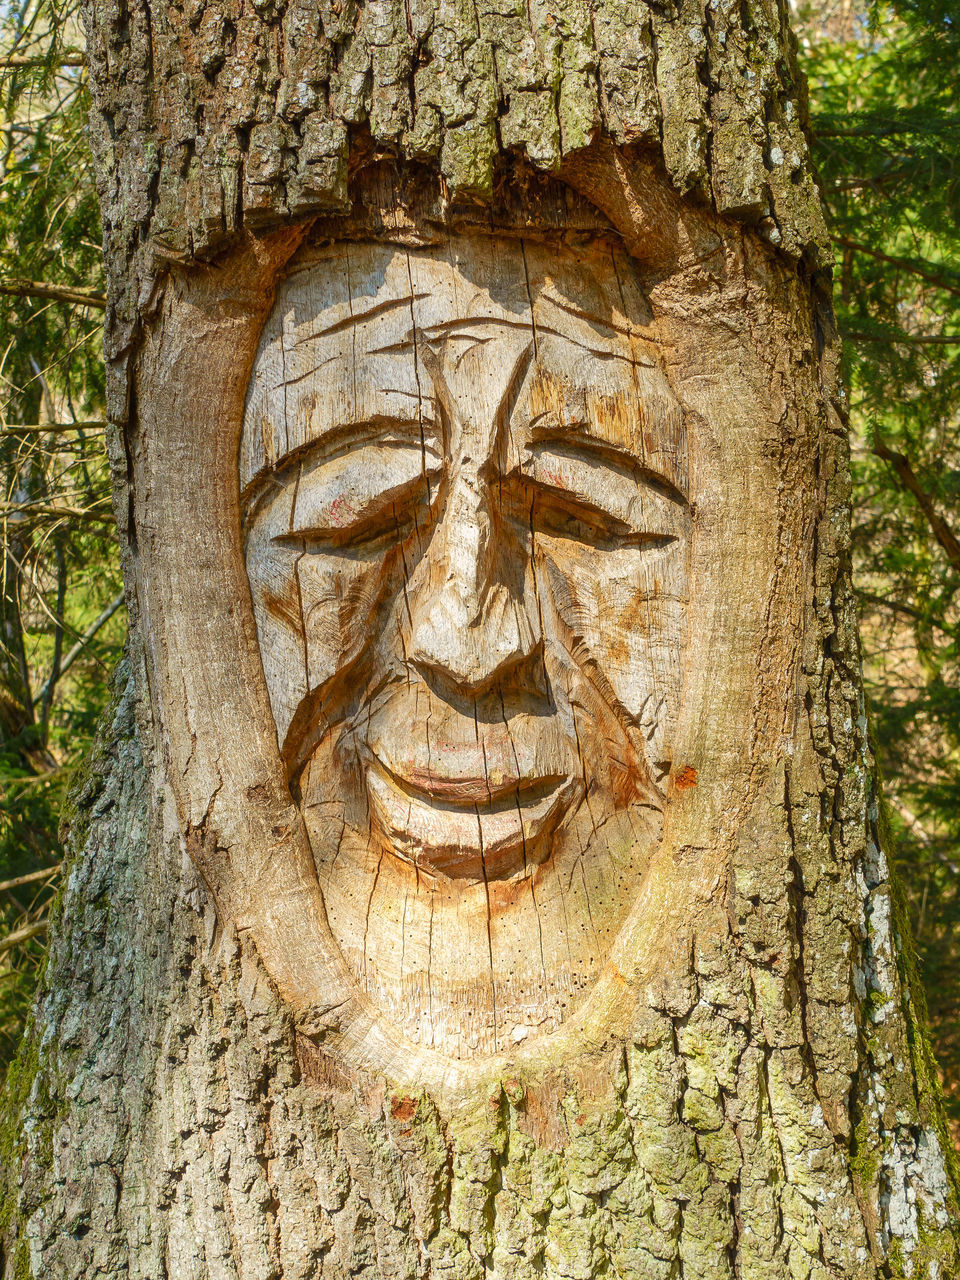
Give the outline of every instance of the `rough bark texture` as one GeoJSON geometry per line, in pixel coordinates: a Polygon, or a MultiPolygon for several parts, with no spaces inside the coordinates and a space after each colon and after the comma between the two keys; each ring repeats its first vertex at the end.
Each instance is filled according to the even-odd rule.
{"type": "Polygon", "coordinates": [[[501,7],[267,4],[93,5],[88,13],[111,300],[108,338],[119,506],[134,623],[130,665],[67,824],[71,867],[33,1024],[10,1083],[1,1229],[4,1276],[369,1280],[634,1277],[638,1280],[870,1280],[957,1275],[953,1181],[883,843],[864,712],[848,554],[849,475],[831,315],[821,287],[826,244],[801,129],[802,101],[783,12],[758,5],[501,7]],[[426,221],[496,221],[513,198],[533,235],[582,228],[583,201],[501,159],[510,148],[561,177],[605,214],[643,266],[642,281],[681,401],[713,451],[698,462],[702,538],[732,520],[753,531],[736,563],[698,562],[724,589],[689,658],[700,673],[671,789],[671,836],[650,875],[626,965],[607,973],[598,1015],[541,1054],[497,1057],[442,1084],[348,1040],[349,1015],[317,1004],[297,930],[322,932],[306,870],[291,878],[289,931],[272,937],[243,864],[264,838],[297,822],[266,736],[249,735],[268,798],[227,806],[243,770],[230,755],[245,714],[270,716],[264,684],[242,678],[260,659],[246,598],[236,529],[238,452],[245,388],[276,277],[305,234],[304,218],[351,212],[355,226],[401,212],[413,162],[443,175],[426,221]],[[218,632],[237,659],[237,689],[204,708],[187,655],[210,648],[210,690],[224,690],[212,652],[218,632]],[[209,477],[222,484],[223,529],[203,527],[209,477]],[[183,590],[195,597],[193,615],[176,611],[183,590]],[[215,741],[212,766],[192,738],[215,741]]]}
{"type": "Polygon", "coordinates": [[[676,189],[757,226],[768,241],[819,266],[825,261],[826,235],[803,132],[805,101],[785,8],[772,2],[649,5],[633,0],[562,4],[482,3],[466,0],[420,3],[292,0],[288,3],[192,0],[155,9],[141,0],[108,0],[88,8],[89,54],[98,114],[93,123],[115,323],[107,350],[122,346],[146,300],[160,260],[208,254],[243,226],[272,225],[278,217],[347,210],[349,173],[362,153],[378,149],[437,167],[452,191],[488,199],[503,152],[521,153],[542,171],[558,171],[596,138],[655,148],[676,189]]]}
{"type": "Polygon", "coordinates": [[[951,1276],[957,1267],[947,1227],[948,1183],[930,1097],[929,1070],[894,956],[890,889],[880,854],[861,845],[857,947],[833,952],[822,906],[836,870],[806,896],[797,886],[808,852],[799,849],[793,892],[784,894],[784,862],[744,856],[743,883],[729,895],[731,929],[738,950],[818,948],[819,961],[804,977],[822,998],[830,978],[847,993],[842,1009],[863,1022],[850,1038],[824,1027],[824,1005],[804,995],[800,968],[769,957],[751,967],[764,981],[752,989],[716,955],[698,957],[690,991],[648,1013],[641,1033],[526,1093],[520,1080],[507,1078],[458,1113],[443,1118],[427,1096],[392,1095],[383,1080],[349,1081],[300,1038],[252,948],[219,924],[140,754],[132,672],[118,673],[118,697],[68,823],[75,853],[33,1031],[8,1087],[20,1128],[5,1137],[5,1275],[178,1277],[505,1276],[762,1277],[951,1276]],[[845,1055],[856,1072],[856,1094],[834,1137],[826,1123],[810,1061],[842,1068],[845,1055]],[[862,1001],[848,994],[855,970],[867,993],[862,1001]]]}
{"type": "Polygon", "coordinates": [[[930,1069],[894,950],[892,900],[882,856],[860,836],[853,885],[836,862],[819,880],[802,846],[784,892],[790,854],[758,864],[748,848],[728,899],[732,948],[755,956],[756,987],[717,953],[698,957],[689,990],[649,1010],[641,1033],[529,1091],[509,1077],[457,1113],[443,1118],[427,1096],[392,1095],[384,1080],[347,1081],[300,1037],[251,946],[220,926],[140,753],[132,672],[118,673],[118,698],[68,823],[73,859],[34,1025],[8,1086],[8,1131],[3,1144],[5,1277],[370,1277],[662,1277],[666,1278],[952,1276],[957,1265],[948,1225],[949,1186],[934,1107],[930,1069]],[[832,1070],[853,1073],[855,1091],[832,1134],[818,1093],[832,1070]],[[828,924],[834,911],[845,889],[857,914],[828,924]],[[828,1026],[829,1013],[854,1020],[848,1033],[828,1026]]]}

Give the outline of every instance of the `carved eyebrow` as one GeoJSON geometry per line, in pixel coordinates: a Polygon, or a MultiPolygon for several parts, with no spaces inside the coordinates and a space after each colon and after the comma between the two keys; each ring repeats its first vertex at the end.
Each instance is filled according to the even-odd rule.
{"type": "MultiPolygon", "coordinates": [[[[568,332],[543,323],[539,320],[519,321],[501,317],[465,317],[428,325],[416,331],[412,329],[402,338],[384,345],[367,349],[368,354],[393,354],[413,349],[417,337],[428,342],[446,336],[480,339],[469,330],[486,326],[521,330],[527,333],[559,338],[602,360],[619,360],[632,366],[657,369],[656,361],[639,359],[634,351],[604,350],[568,332]]],[[[620,328],[610,323],[605,326],[620,336],[631,336],[629,330],[620,328]]],[[[594,319],[571,308],[563,309],[586,320],[594,319]]]]}
{"type": "Polygon", "coordinates": [[[433,323],[416,329],[412,328],[400,339],[382,346],[368,348],[368,354],[380,354],[397,353],[413,349],[418,339],[428,342],[447,335],[456,338],[483,340],[469,330],[482,327],[507,328],[520,330],[532,336],[535,327],[528,321],[515,321],[502,317],[465,317],[433,323]]]}
{"type": "MultiPolygon", "coordinates": [[[[592,312],[585,311],[573,303],[567,302],[549,293],[541,294],[542,302],[585,322],[590,325],[602,328],[629,339],[644,337],[629,325],[623,325],[592,312]]],[[[656,361],[638,359],[634,353],[630,358],[632,362],[645,367],[656,367],[656,361]]],[[[537,320],[537,329],[546,332],[552,332],[550,328],[537,320]]]]}

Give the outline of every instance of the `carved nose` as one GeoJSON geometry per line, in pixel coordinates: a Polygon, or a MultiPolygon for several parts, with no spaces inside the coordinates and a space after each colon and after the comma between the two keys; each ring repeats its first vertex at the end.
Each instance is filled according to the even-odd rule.
{"type": "Polygon", "coordinates": [[[407,657],[414,665],[435,672],[464,692],[478,693],[498,682],[536,653],[540,645],[539,626],[532,623],[523,600],[525,569],[521,547],[503,535],[476,480],[457,479],[451,489],[446,508],[421,568],[427,572],[410,592],[411,620],[407,657]]]}

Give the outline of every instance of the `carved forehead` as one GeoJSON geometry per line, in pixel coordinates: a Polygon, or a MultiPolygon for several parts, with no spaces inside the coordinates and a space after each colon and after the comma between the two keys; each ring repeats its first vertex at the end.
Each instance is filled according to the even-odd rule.
{"type": "Polygon", "coordinates": [[[440,245],[412,248],[381,242],[342,242],[301,252],[279,291],[276,307],[301,295],[306,306],[322,306],[324,314],[315,331],[318,337],[339,323],[373,322],[386,333],[409,331],[413,298],[416,323],[425,330],[443,330],[451,321],[488,320],[527,325],[536,318],[586,345],[610,353],[623,350],[623,337],[637,333],[649,320],[648,307],[621,255],[610,245],[601,245],[589,253],[577,253],[564,246],[468,233],[450,237],[440,245]],[[303,280],[310,277],[312,298],[305,295],[303,280]]]}
{"type": "MultiPolygon", "coordinates": [[[[414,353],[414,339],[461,351],[475,341],[499,340],[536,343],[540,366],[563,368],[572,386],[565,412],[577,416],[576,392],[635,405],[635,411],[618,410],[616,421],[637,420],[622,442],[639,455],[663,451],[659,443],[641,438],[653,418],[680,418],[679,409],[655,361],[648,338],[649,310],[623,255],[607,244],[582,254],[556,245],[462,234],[435,246],[411,249],[388,243],[346,241],[302,252],[278,289],[276,301],[263,333],[247,399],[240,463],[241,485],[332,428],[377,418],[417,420],[428,380],[414,353]],[[636,406],[638,389],[647,406],[636,406]]],[[[679,422],[664,423],[671,439],[662,443],[676,460],[679,422]]]]}

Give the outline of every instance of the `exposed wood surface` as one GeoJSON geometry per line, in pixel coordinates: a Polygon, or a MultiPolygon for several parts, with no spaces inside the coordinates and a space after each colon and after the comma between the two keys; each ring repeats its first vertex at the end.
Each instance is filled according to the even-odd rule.
{"type": "Polygon", "coordinates": [[[510,1048],[540,1030],[555,1030],[605,962],[657,842],[683,669],[689,527],[686,424],[652,341],[652,319],[628,257],[611,242],[578,246],[472,235],[418,249],[361,240],[297,255],[264,329],[246,407],[240,467],[246,510],[246,557],[265,675],[284,757],[304,810],[331,927],[358,983],[416,1043],[464,1058],[510,1048]]]}
{"type": "MultiPolygon", "coordinates": [[[[215,899],[217,923],[184,923],[175,951],[207,1013],[160,1064],[150,1123],[188,1133],[171,1147],[137,1123],[128,1159],[151,1161],[150,1185],[165,1186],[175,1166],[190,1188],[154,1210],[166,1256],[182,1268],[200,1230],[208,1274],[217,1237],[196,1218],[196,1202],[229,1203],[269,1265],[296,1275],[314,1248],[335,1280],[368,1263],[373,1276],[452,1274],[587,1276],[606,1264],[632,1276],[784,1275],[800,1256],[811,1274],[879,1277],[896,1214],[862,1153],[914,1191],[944,1258],[947,1182],[918,1057],[910,1071],[886,864],[879,849],[856,663],[855,609],[845,562],[845,452],[820,304],[791,266],[694,209],[674,219],[671,191],[610,154],[577,176],[640,252],[616,284],[596,265],[623,252],[602,226],[535,233],[511,210],[490,241],[490,220],[403,201],[389,172],[374,171],[352,218],[247,241],[213,268],[175,267],[137,359],[135,424],[127,437],[135,629],[143,640],[150,704],[145,723],[172,789],[163,829],[185,847],[215,899]],[[664,432],[644,433],[643,464],[689,504],[683,637],[667,611],[657,624],[676,649],[661,669],[680,684],[675,713],[661,717],[650,827],[630,844],[634,880],[608,917],[618,931],[602,962],[566,958],[581,991],[564,1010],[562,971],[528,980],[533,892],[554,864],[477,879],[477,846],[411,835],[410,820],[387,802],[367,830],[390,828],[392,845],[378,865],[392,892],[376,897],[369,841],[343,839],[322,804],[351,808],[323,769],[325,696],[364,697],[369,650],[387,673],[403,649],[390,618],[433,659],[434,685],[456,664],[465,683],[486,649],[431,621],[431,604],[466,610],[470,568],[488,567],[518,668],[534,631],[524,554],[459,557],[443,513],[459,500],[458,530],[509,547],[510,448],[527,459],[523,489],[539,490],[521,411],[534,391],[556,413],[558,385],[574,370],[598,424],[596,349],[612,343],[601,380],[607,392],[624,335],[664,432]],[[325,549],[335,497],[368,504],[429,480],[437,498],[419,496],[424,548],[368,565],[355,548],[325,549]],[[351,478],[348,449],[320,465],[316,435],[417,395],[413,456],[393,415],[389,472],[373,458],[351,478]],[[442,910],[473,900],[474,914],[450,911],[443,947],[457,970],[423,978],[423,932],[410,927],[417,878],[446,887],[442,910]],[[267,1161],[269,1195],[284,1207],[276,1225],[206,1154],[211,1123],[220,1159],[267,1161]],[[218,1090],[248,1070],[266,1073],[269,1119],[236,1098],[219,1120],[218,1090]],[[336,1194],[304,1188],[303,1162],[324,1182],[342,1132],[360,1123],[336,1194]],[[200,1065],[224,1017],[239,1017],[230,1057],[210,1077],[200,1065]],[[472,311],[508,332],[472,348],[451,338],[472,311]],[[494,460],[489,443],[505,386],[515,388],[514,414],[499,414],[508,456],[494,460]],[[562,363],[580,312],[595,316],[582,358],[562,363]],[[392,348],[419,323],[415,376],[392,348]],[[510,1018],[493,1028],[493,998],[499,977],[510,1018]],[[306,621],[290,579],[318,605],[306,621]],[[343,586],[335,623],[321,602],[343,586]],[[317,1193],[326,1207],[296,1234],[317,1193]],[[431,425],[429,398],[451,383],[431,425]],[[357,330],[359,303],[381,309],[357,330]],[[378,611],[366,618],[362,580],[378,611]],[[413,1181],[388,1192],[402,1167],[413,1181]],[[510,355],[483,366],[488,347],[510,355]],[[298,510],[316,524],[293,530],[298,510]],[[501,887],[508,911],[490,909],[501,887]]],[[[541,548],[544,653],[562,671],[566,602],[595,590],[597,549],[548,554],[548,534],[541,548]],[[565,577],[589,553],[589,572],[565,577]]],[[[174,973],[149,1038],[167,1044],[182,1005],[174,973]]],[[[393,717],[378,721],[376,698],[359,740],[386,754],[393,717]]],[[[656,671],[635,635],[636,695],[656,671]]],[[[581,637],[600,648],[611,638],[581,609],[581,637]]],[[[465,721],[462,699],[445,714],[451,732],[465,721]]],[[[616,420],[628,437],[639,395],[616,420]]],[[[910,1242],[919,1211],[895,1228],[910,1242]]],[[[407,679],[383,687],[405,698],[407,679]]]]}

